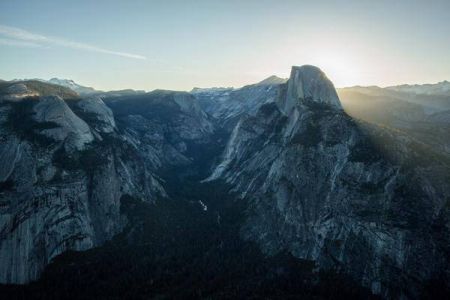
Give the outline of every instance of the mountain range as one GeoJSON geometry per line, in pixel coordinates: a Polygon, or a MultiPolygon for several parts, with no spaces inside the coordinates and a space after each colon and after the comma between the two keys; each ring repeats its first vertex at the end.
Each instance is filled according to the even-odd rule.
{"type": "Polygon", "coordinates": [[[307,65],[293,68],[288,80],[272,76],[258,83],[238,88],[195,88],[189,92],[158,90],[150,92],[128,90],[103,92],[62,79],[0,81],[0,284],[0,292],[15,298],[203,298],[218,299],[241,298],[297,298],[322,299],[374,298],[399,299],[444,298],[450,296],[450,90],[448,81],[432,85],[405,85],[393,87],[356,87],[337,89],[319,68],[307,65]]]}

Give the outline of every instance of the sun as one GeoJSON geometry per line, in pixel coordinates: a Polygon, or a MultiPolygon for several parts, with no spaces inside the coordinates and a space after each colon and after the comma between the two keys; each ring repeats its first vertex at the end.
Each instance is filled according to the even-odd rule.
{"type": "Polygon", "coordinates": [[[312,64],[320,68],[334,84],[337,87],[345,87],[352,86],[358,84],[358,79],[360,78],[356,63],[350,58],[344,55],[340,54],[338,55],[332,51],[328,52],[321,52],[316,54],[310,59],[312,64]]]}

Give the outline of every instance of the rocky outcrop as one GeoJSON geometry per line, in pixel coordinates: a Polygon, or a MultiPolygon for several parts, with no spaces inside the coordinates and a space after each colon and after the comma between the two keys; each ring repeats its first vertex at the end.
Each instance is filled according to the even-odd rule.
{"type": "Polygon", "coordinates": [[[112,112],[110,108],[105,105],[101,98],[94,96],[90,96],[78,101],[76,105],[81,111],[77,111],[85,118],[89,118],[95,127],[97,131],[105,133],[112,133],[116,127],[115,120],[112,112]]]}
{"type": "Polygon", "coordinates": [[[167,197],[161,179],[154,173],[169,161],[171,165],[192,163],[187,143],[201,141],[214,130],[206,116],[189,94],[173,94],[167,103],[167,97],[158,93],[157,99],[144,110],[137,110],[146,117],[131,113],[135,102],[121,103],[120,108],[115,106],[120,121],[118,125],[112,111],[101,99],[93,97],[65,101],[57,96],[34,97],[12,102],[4,97],[0,107],[0,128],[2,142],[0,146],[0,254],[0,283],[25,283],[38,278],[44,267],[56,256],[68,250],[86,250],[100,245],[122,231],[127,221],[121,209],[121,199],[124,195],[145,201],[153,201],[157,198],[167,197]],[[154,109],[162,106],[166,114],[159,114],[160,118],[151,119],[154,109]]]}
{"type": "Polygon", "coordinates": [[[257,85],[270,85],[283,84],[287,82],[287,79],[281,78],[274,75],[272,75],[256,84],[257,85]]]}
{"type": "Polygon", "coordinates": [[[217,126],[223,128],[230,133],[238,121],[246,114],[255,115],[261,105],[273,102],[277,99],[281,91],[279,86],[286,80],[272,76],[256,84],[248,85],[238,89],[227,88],[195,89],[191,91],[204,111],[211,115],[217,126]]]}
{"type": "Polygon", "coordinates": [[[419,297],[424,284],[436,277],[448,282],[449,263],[448,259],[449,241],[449,216],[448,201],[450,194],[449,173],[450,167],[448,157],[405,135],[389,129],[355,121],[343,111],[333,86],[318,68],[307,66],[293,68],[285,90],[275,103],[263,105],[256,115],[241,119],[234,129],[221,162],[207,180],[223,180],[232,186],[248,204],[246,221],[241,230],[242,237],[257,242],[263,251],[271,255],[287,250],[297,257],[314,261],[321,270],[337,270],[349,275],[374,292],[385,297],[419,297]]]}
{"type": "Polygon", "coordinates": [[[141,151],[145,154],[145,158],[152,168],[159,169],[170,166],[179,165],[190,165],[196,157],[200,155],[197,150],[197,145],[209,143],[211,135],[216,131],[209,116],[202,110],[193,96],[186,92],[158,91],[153,92],[138,96],[105,98],[105,102],[110,106],[116,117],[122,135],[134,144],[141,151]]]}
{"type": "Polygon", "coordinates": [[[44,151],[27,142],[10,137],[0,152],[8,154],[2,156],[1,164],[6,166],[12,171],[2,179],[2,190],[0,194],[0,281],[4,283],[24,283],[38,278],[40,273],[53,257],[67,250],[85,250],[100,245],[121,231],[126,222],[120,210],[120,201],[122,194],[132,195],[144,200],[150,201],[163,191],[161,187],[143,167],[139,167],[123,158],[122,150],[106,144],[97,148],[87,148],[81,152],[66,153],[63,147],[55,148],[50,146],[44,151]],[[9,164],[5,159],[12,156],[16,158],[9,164]],[[144,185],[140,184],[143,177],[148,180],[144,185]],[[76,159],[69,155],[80,155],[76,159]]]}
{"type": "Polygon", "coordinates": [[[45,128],[40,131],[41,134],[59,142],[69,139],[71,144],[78,150],[82,150],[86,144],[93,141],[93,136],[88,125],[71,110],[64,100],[57,96],[47,96],[39,99],[33,107],[34,112],[33,119],[39,124],[52,124],[51,128],[45,128]]]}
{"type": "Polygon", "coordinates": [[[323,103],[336,108],[342,108],[336,91],[332,83],[321,70],[313,66],[306,65],[299,67],[294,67],[292,68],[290,77],[287,83],[287,92],[286,97],[282,97],[280,100],[280,109],[288,116],[294,108],[302,102],[311,101],[317,103],[323,103]]]}
{"type": "MultiPolygon", "coordinates": [[[[35,110],[33,116],[38,124],[47,124],[44,122],[54,122],[51,129],[44,129],[35,135],[49,136],[45,149],[42,144],[36,145],[30,140],[25,139],[16,132],[7,129],[10,114],[14,112],[12,107],[21,103],[5,105],[10,111],[2,116],[1,126],[3,142],[0,147],[0,164],[5,168],[1,178],[0,201],[0,282],[24,283],[37,278],[45,265],[55,256],[68,249],[79,250],[87,249],[99,244],[101,234],[96,235],[92,223],[96,216],[90,207],[91,191],[89,178],[81,171],[71,170],[58,166],[53,160],[58,151],[65,151],[62,143],[73,141],[75,145],[85,147],[85,142],[91,142],[93,138],[87,124],[73,114],[65,103],[60,98],[48,98],[33,102],[35,110]]],[[[108,207],[118,201],[119,196],[116,191],[114,197],[105,194],[102,199],[98,199],[102,206],[108,207]]],[[[115,227],[121,227],[120,219],[114,219],[115,227]]],[[[104,174],[108,179],[113,180],[114,174],[104,174]]],[[[114,184],[107,189],[114,192],[114,184]]],[[[30,121],[24,118],[24,122],[30,121]]]]}

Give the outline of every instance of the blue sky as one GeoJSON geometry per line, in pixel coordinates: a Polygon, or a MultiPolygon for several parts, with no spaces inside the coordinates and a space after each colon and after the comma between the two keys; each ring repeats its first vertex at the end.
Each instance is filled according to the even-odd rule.
{"type": "Polygon", "coordinates": [[[102,89],[114,89],[129,88],[151,90],[156,88],[189,90],[193,87],[240,86],[258,81],[273,74],[287,78],[291,65],[314,64],[322,68],[337,86],[364,85],[391,85],[405,83],[430,83],[450,79],[450,0],[422,1],[299,1],[244,0],[238,1],[188,1],[94,1],[1,0],[0,5],[0,78],[8,80],[16,78],[70,78],[80,83],[102,89]]]}

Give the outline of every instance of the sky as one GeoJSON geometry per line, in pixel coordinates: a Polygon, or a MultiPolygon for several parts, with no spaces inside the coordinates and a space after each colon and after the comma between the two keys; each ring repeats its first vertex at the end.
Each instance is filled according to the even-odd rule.
{"type": "Polygon", "coordinates": [[[450,79],[450,0],[335,1],[231,0],[178,0],[129,0],[125,1],[103,0],[0,0],[0,78],[5,80],[29,78],[49,79],[55,77],[72,79],[81,84],[105,90],[130,88],[148,90],[158,89],[189,90],[195,87],[233,86],[238,87],[260,81],[271,75],[288,78],[291,66],[309,64],[319,66],[338,87],[361,85],[387,86],[408,83],[433,83],[450,79]]]}

